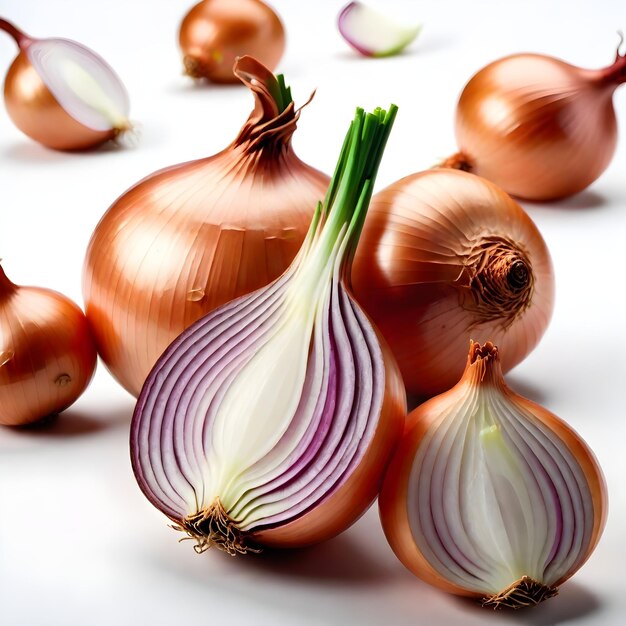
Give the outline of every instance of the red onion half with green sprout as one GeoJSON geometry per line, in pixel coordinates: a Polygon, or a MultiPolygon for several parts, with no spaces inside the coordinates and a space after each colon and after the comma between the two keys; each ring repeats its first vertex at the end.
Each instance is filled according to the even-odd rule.
{"type": "Polygon", "coordinates": [[[364,512],[377,495],[383,470],[401,433],[406,409],[405,394],[397,364],[376,330],[351,295],[349,280],[351,263],[370,200],[374,180],[397,109],[392,105],[388,112],[378,109],[370,115],[358,109],[344,142],[339,161],[323,204],[319,204],[301,251],[284,274],[268,286],[221,306],[184,331],[168,348],[151,371],[139,397],[131,427],[131,455],[133,470],[142,490],[151,503],[194,541],[197,552],[215,546],[233,555],[266,546],[295,547],[322,541],[344,530],[364,512]]]}

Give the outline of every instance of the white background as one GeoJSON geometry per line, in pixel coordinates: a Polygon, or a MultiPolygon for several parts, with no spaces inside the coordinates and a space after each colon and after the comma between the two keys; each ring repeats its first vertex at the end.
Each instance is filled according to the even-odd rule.
{"type": "MultiPolygon", "coordinates": [[[[626,489],[626,399],[624,263],[626,228],[626,141],[624,136],[610,168],[592,187],[575,198],[549,205],[525,205],[544,235],[553,256],[557,281],[556,313],[541,345],[508,377],[511,385],[569,421],[593,447],[607,475],[611,508],[605,534],[591,559],[557,597],[534,611],[495,615],[424,585],[405,570],[385,543],[375,507],[350,530],[326,544],[307,550],[236,559],[212,552],[197,557],[189,544],[178,544],[166,521],[141,495],[130,470],[127,439],[133,399],[115,384],[102,365],[85,395],[53,424],[36,430],[0,429],[0,624],[7,626],[137,624],[247,624],[285,626],[321,624],[578,624],[626,624],[626,489]]],[[[36,36],[62,36],[79,40],[102,54],[118,71],[131,93],[133,119],[142,127],[139,146],[129,150],[106,149],[87,154],[63,154],[41,148],[16,130],[0,106],[0,252],[6,272],[15,282],[53,287],[82,303],[80,285],[83,256],[88,239],[102,212],[130,185],[159,167],[215,153],[232,140],[253,106],[245,88],[196,86],[182,76],[176,37],[178,25],[190,3],[181,0],[0,0],[0,13],[36,36]]],[[[431,0],[385,3],[405,19],[424,21],[424,33],[405,56],[379,60],[359,59],[336,33],[335,16],[343,3],[275,0],[288,32],[288,49],[280,66],[300,103],[317,87],[315,100],[303,113],[294,144],[300,157],[330,173],[355,106],[399,105],[400,111],[380,172],[378,188],[427,167],[455,150],[452,115],[461,86],[485,63],[512,52],[533,51],[556,55],[580,66],[599,67],[613,61],[619,28],[626,28],[626,5],[622,2],[431,0]]],[[[14,43],[0,32],[0,72],[6,72],[15,53],[14,43]]],[[[626,94],[618,91],[614,100],[622,128],[626,123],[626,94]]]]}

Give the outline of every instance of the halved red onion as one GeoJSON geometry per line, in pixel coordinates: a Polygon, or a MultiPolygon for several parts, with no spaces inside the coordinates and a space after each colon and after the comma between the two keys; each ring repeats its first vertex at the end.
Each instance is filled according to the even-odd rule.
{"type": "Polygon", "coordinates": [[[131,458],[137,480],[147,498],[195,541],[198,552],[215,545],[231,554],[244,553],[258,545],[299,546],[323,540],[345,529],[363,513],[377,493],[382,472],[403,425],[405,409],[404,391],[397,365],[370,322],[349,293],[346,279],[370,198],[375,175],[397,108],[366,115],[360,109],[350,129],[324,205],[319,205],[304,246],[288,270],[267,287],[226,304],[198,321],[175,340],[155,365],[140,394],[131,428],[131,458]]]}
{"type": "Polygon", "coordinates": [[[458,385],[418,407],[408,418],[406,432],[387,474],[379,500],[384,530],[395,553],[417,576],[452,593],[482,598],[484,606],[517,608],[534,605],[556,594],[557,588],[583,565],[597,544],[606,521],[607,499],[603,475],[591,450],[575,432],[555,415],[510,390],[503,380],[497,348],[489,342],[482,346],[472,342],[466,371],[458,385]]]}

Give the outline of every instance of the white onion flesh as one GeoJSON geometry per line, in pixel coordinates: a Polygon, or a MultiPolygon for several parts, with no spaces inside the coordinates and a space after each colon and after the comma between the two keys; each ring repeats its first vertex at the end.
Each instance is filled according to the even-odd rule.
{"type": "Polygon", "coordinates": [[[101,57],[91,50],[73,41],[55,38],[33,41],[27,48],[28,58],[45,84],[64,110],[72,117],[85,126],[96,131],[105,131],[117,128],[122,129],[128,127],[128,117],[130,106],[128,95],[124,86],[115,72],[101,57]]]}

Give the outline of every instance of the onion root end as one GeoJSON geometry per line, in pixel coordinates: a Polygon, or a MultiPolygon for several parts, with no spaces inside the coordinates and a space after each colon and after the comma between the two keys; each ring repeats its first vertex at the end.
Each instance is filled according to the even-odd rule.
{"type": "Polygon", "coordinates": [[[232,556],[236,556],[240,554],[255,553],[261,552],[260,548],[249,546],[247,539],[247,534],[239,529],[236,523],[229,517],[218,497],[211,506],[185,518],[180,524],[170,526],[175,530],[183,532],[188,536],[184,537],[179,541],[190,539],[195,540],[194,550],[200,554],[213,547],[223,551],[232,556]]]}
{"type": "Polygon", "coordinates": [[[486,608],[493,608],[494,610],[505,609],[510,609],[515,610],[528,607],[535,606],[547,599],[554,597],[558,594],[558,588],[547,586],[539,582],[528,576],[524,576],[516,581],[497,594],[487,597],[482,600],[482,606],[486,608]]]}

